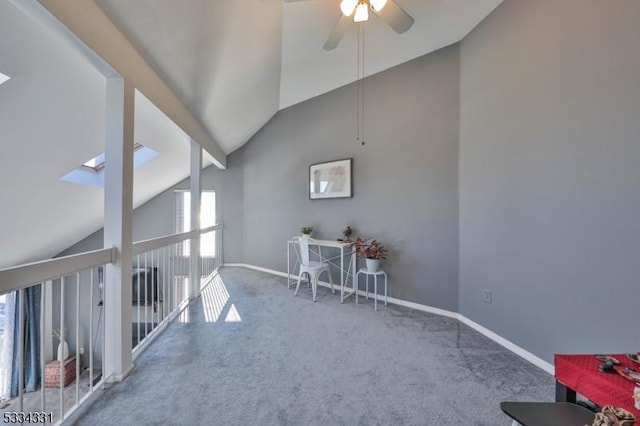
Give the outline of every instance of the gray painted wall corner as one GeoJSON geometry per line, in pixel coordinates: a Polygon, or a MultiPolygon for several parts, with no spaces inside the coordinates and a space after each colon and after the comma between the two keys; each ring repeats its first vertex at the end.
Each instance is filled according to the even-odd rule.
{"type": "Polygon", "coordinates": [[[286,272],[286,241],[304,225],[314,226],[317,238],[334,239],[340,237],[340,228],[346,224],[352,225],[355,234],[379,239],[391,250],[382,267],[390,274],[390,292],[394,297],[456,311],[458,295],[458,194],[459,86],[459,46],[455,45],[366,78],[365,147],[356,143],[356,86],[352,84],[281,111],[243,147],[244,262],[286,272]],[[308,200],[308,168],[310,164],[353,157],[353,199],[308,200]]]}
{"type": "Polygon", "coordinates": [[[461,43],[460,236],[460,313],[550,362],[557,352],[611,353],[636,352],[639,346],[631,319],[640,295],[638,254],[640,250],[640,197],[636,187],[640,179],[640,119],[640,61],[636,44],[640,37],[640,3],[631,1],[612,2],[557,1],[505,1],[461,43]],[[492,289],[492,304],[482,302],[482,290],[492,289]]]}

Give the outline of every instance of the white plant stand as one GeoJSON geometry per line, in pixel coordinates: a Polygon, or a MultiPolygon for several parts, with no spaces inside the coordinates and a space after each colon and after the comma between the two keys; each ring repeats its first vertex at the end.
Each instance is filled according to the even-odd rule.
{"type": "Polygon", "coordinates": [[[361,273],[366,275],[366,288],[365,293],[366,299],[368,299],[369,277],[372,275],[374,279],[374,310],[378,311],[377,310],[377,302],[378,298],[377,289],[377,281],[378,275],[384,276],[384,297],[385,307],[387,304],[387,293],[388,279],[387,274],[383,270],[379,270],[372,272],[365,268],[361,268],[357,273],[356,276],[356,304],[358,304],[358,294],[357,290],[359,287],[359,276],[361,273]]]}

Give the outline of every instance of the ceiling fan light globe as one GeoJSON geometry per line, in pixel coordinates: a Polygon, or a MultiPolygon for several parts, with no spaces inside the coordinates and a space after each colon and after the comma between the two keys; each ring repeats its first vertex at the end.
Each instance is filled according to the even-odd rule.
{"type": "Polygon", "coordinates": [[[387,2],[387,0],[369,0],[369,2],[372,8],[375,12],[378,12],[383,9],[387,2]]]}
{"type": "Polygon", "coordinates": [[[368,9],[367,5],[363,2],[360,2],[357,6],[355,10],[354,18],[354,22],[358,23],[359,22],[363,22],[367,21],[369,17],[368,14],[368,9]]]}
{"type": "Polygon", "coordinates": [[[340,8],[342,12],[345,16],[351,16],[354,12],[356,9],[357,4],[358,6],[358,0],[342,0],[340,6],[340,8]]]}

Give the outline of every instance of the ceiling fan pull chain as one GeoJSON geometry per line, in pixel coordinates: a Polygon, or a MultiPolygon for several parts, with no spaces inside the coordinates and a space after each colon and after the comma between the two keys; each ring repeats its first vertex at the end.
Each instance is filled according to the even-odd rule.
{"type": "Polygon", "coordinates": [[[357,34],[357,46],[356,44],[357,52],[357,71],[356,90],[357,94],[356,99],[356,141],[360,143],[360,88],[361,90],[360,83],[360,46],[360,27],[359,23],[357,28],[358,29],[357,34]]]}
{"type": "Polygon", "coordinates": [[[361,137],[362,141],[361,144],[364,145],[365,143],[365,80],[366,76],[365,71],[365,28],[363,24],[362,29],[362,109],[361,116],[362,124],[361,137]]]}

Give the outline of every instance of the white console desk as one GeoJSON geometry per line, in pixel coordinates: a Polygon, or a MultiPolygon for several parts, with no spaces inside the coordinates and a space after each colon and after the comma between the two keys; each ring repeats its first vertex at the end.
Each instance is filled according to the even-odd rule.
{"type": "MultiPolygon", "coordinates": [[[[323,240],[314,238],[313,240],[321,247],[334,248],[339,249],[340,253],[337,255],[329,257],[325,255],[323,250],[323,256],[328,263],[339,269],[340,273],[340,283],[341,303],[349,296],[355,294],[357,287],[355,283],[356,263],[356,255],[355,248],[351,247],[350,243],[347,243],[335,240],[323,240]],[[350,278],[351,280],[351,288],[346,287],[350,278]],[[345,292],[345,289],[351,291],[345,292]]],[[[297,258],[293,240],[287,241],[287,279],[288,289],[297,278],[297,275],[291,275],[299,265],[299,259],[297,258]],[[292,259],[294,264],[292,265],[292,259]]]]}

